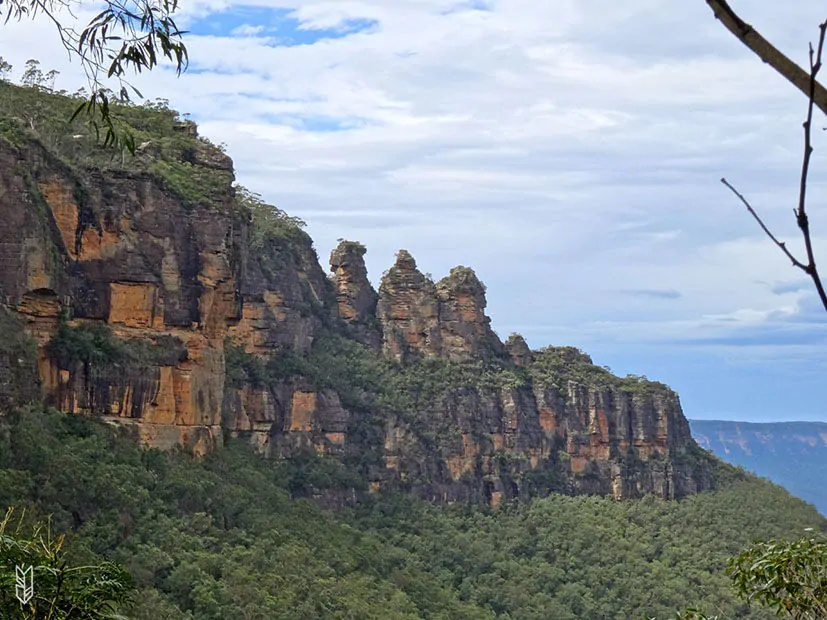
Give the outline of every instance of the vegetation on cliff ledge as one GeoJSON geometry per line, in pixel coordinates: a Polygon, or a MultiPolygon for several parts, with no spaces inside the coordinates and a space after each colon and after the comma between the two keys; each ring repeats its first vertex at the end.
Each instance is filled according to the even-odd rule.
{"type": "Polygon", "coordinates": [[[234,178],[230,159],[216,146],[197,134],[195,125],[169,108],[167,100],[156,100],[139,106],[125,102],[112,104],[112,108],[134,137],[137,148],[135,157],[103,146],[91,127],[81,119],[71,120],[73,112],[86,97],[86,92],[71,93],[53,90],[54,77],[40,70],[38,61],[29,61],[26,83],[18,86],[0,78],[0,141],[17,148],[30,148],[35,144],[72,172],[80,184],[86,182],[90,170],[117,173],[144,174],[154,177],[187,206],[224,204],[234,178]]]}
{"type": "Polygon", "coordinates": [[[548,346],[535,353],[533,361],[529,368],[530,375],[542,385],[552,385],[565,394],[568,381],[595,389],[613,388],[625,392],[636,394],[671,394],[670,388],[663,383],[649,380],[644,376],[630,375],[619,377],[613,374],[610,369],[594,364],[590,356],[575,347],[567,346],[548,346]]]}
{"type": "Polygon", "coordinates": [[[187,351],[183,343],[175,336],[159,336],[155,342],[147,340],[125,340],[114,335],[105,323],[82,323],[73,325],[63,322],[47,345],[47,351],[58,364],[60,368],[71,369],[76,364],[81,364],[86,368],[106,369],[111,372],[124,371],[138,371],[152,369],[162,365],[175,365],[187,358],[187,351]]]}

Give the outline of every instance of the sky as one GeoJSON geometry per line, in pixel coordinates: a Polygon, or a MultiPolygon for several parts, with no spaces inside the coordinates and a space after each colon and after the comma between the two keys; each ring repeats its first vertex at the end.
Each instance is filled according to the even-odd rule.
{"type": "MultiPolygon", "coordinates": [[[[824,387],[827,368],[827,317],[809,280],[776,249],[720,180],[724,176],[748,197],[774,232],[800,257],[804,253],[792,212],[798,198],[806,99],[726,31],[703,0],[552,0],[542,3],[524,0],[183,0],[179,19],[192,62],[180,79],[167,67],[133,80],[147,98],[162,97],[199,124],[201,134],[226,146],[235,163],[239,182],[306,223],[323,266],[339,237],[365,243],[369,275],[376,286],[401,247],[411,251],[421,270],[439,278],[459,263],[473,268],[488,287],[488,313],[499,336],[520,332],[532,347],[573,344],[618,374],[634,373],[667,383],[679,393],[687,417],[760,421],[827,420],[824,387]]],[[[808,43],[818,36],[817,24],[827,17],[821,0],[778,3],[731,0],[732,8],[795,61],[806,65],[808,43]]],[[[61,72],[56,86],[72,90],[86,84],[79,67],[66,56],[50,24],[38,20],[0,26],[0,54],[20,72],[29,57],[61,72]]],[[[827,117],[816,117],[809,206],[818,262],[827,265],[827,117]]],[[[94,2],[75,12],[80,20],[93,14],[94,2]]]]}

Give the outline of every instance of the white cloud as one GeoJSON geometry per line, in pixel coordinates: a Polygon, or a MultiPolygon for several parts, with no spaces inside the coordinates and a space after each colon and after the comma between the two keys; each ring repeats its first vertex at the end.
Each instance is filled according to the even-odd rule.
{"type": "Polygon", "coordinates": [[[235,37],[255,36],[261,34],[266,28],[262,25],[255,25],[245,24],[235,28],[231,31],[231,35],[235,37]]]}
{"type": "MultiPolygon", "coordinates": [[[[376,280],[401,246],[412,251],[425,271],[441,274],[458,262],[474,266],[488,286],[490,312],[501,333],[522,325],[533,344],[577,334],[587,339],[613,338],[625,342],[723,337],[801,317],[804,293],[774,294],[771,284],[799,277],[718,179],[732,179],[790,245],[800,243],[791,212],[797,190],[805,99],[725,31],[702,0],[558,0],[544,4],[526,0],[497,0],[485,11],[466,10],[457,0],[245,0],[243,6],[289,12],[298,37],[345,29],[355,20],[377,21],[369,31],[288,47],[273,46],[269,29],[246,20],[228,36],[188,36],[194,72],[176,80],[171,72],[154,72],[137,80],[146,95],[164,97],[200,122],[202,133],[229,146],[242,182],[309,223],[323,262],[338,237],[357,238],[367,244],[370,275],[376,280]],[[676,291],[680,296],[630,296],[622,291],[676,291]],[[352,127],[346,131],[315,131],[335,120],[352,127]]],[[[806,41],[815,37],[824,6],[815,0],[784,5],[744,3],[743,16],[799,62],[806,62],[806,41]]],[[[62,70],[65,84],[81,85],[46,25],[12,24],[0,30],[4,55],[19,66],[31,55],[62,70]]],[[[185,26],[222,19],[242,5],[226,0],[200,0],[185,4],[185,26]]],[[[812,179],[813,217],[822,264],[827,265],[826,180],[812,179]]],[[[817,131],[814,170],[827,170],[827,139],[817,131]]]]}

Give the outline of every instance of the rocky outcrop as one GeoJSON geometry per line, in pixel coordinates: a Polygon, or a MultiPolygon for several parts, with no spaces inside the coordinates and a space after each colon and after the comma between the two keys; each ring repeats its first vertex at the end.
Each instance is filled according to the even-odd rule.
{"type": "Polygon", "coordinates": [[[332,286],[321,267],[309,236],[299,230],[292,235],[271,238],[260,247],[250,247],[249,221],[235,230],[233,261],[235,291],[239,302],[238,318],[230,321],[228,335],[235,343],[243,345],[249,353],[264,356],[276,350],[288,349],[307,352],[310,348],[316,332],[323,322],[335,316],[332,286]]]}
{"type": "Polygon", "coordinates": [[[353,335],[359,340],[375,349],[379,348],[381,339],[376,318],[378,295],[369,281],[364,260],[365,246],[357,242],[341,241],[331,254],[329,262],[336,294],[337,310],[338,316],[352,328],[353,335]]]}
{"type": "Polygon", "coordinates": [[[471,498],[491,503],[555,491],[571,494],[581,493],[610,495],[618,499],[639,497],[648,493],[672,499],[713,487],[712,470],[692,442],[675,393],[635,395],[611,387],[598,390],[571,382],[564,391],[538,382],[511,387],[458,389],[441,398],[441,417],[428,427],[431,436],[444,433],[436,448],[440,458],[423,459],[429,448],[411,425],[395,419],[385,445],[385,462],[398,484],[426,498],[447,502],[471,498]]]}
{"type": "Polygon", "coordinates": [[[236,437],[244,439],[262,453],[270,456],[289,457],[307,450],[320,454],[340,456],[344,454],[348,428],[351,421],[351,414],[342,405],[338,395],[330,390],[315,391],[307,387],[294,384],[270,389],[248,386],[227,391],[224,406],[224,427],[236,437]]]}
{"type": "Polygon", "coordinates": [[[435,284],[418,270],[414,258],[405,250],[399,250],[394,266],[384,275],[379,289],[378,318],[383,330],[383,351],[388,356],[402,362],[418,357],[437,357],[455,361],[466,361],[503,355],[504,347],[490,327],[490,320],[485,314],[485,288],[471,268],[460,266],[452,269],[449,275],[435,284]]]}
{"type": "Polygon", "coordinates": [[[32,397],[19,387],[36,369],[46,400],[66,412],[93,415],[134,428],[145,443],[162,448],[184,445],[201,455],[220,446],[226,433],[244,439],[263,453],[282,458],[309,451],[357,463],[372,489],[401,488],[441,502],[475,499],[491,503],[545,492],[600,493],[622,498],[654,493],[668,499],[707,488],[715,482],[690,436],[677,396],[663,385],[625,383],[593,365],[588,357],[572,348],[533,350],[516,334],[502,344],[485,313],[485,287],[470,267],[457,267],[437,283],[419,271],[411,254],[401,249],[376,293],[368,280],[363,245],[343,241],[330,256],[331,278],[325,275],[309,237],[296,226],[273,225],[263,234],[252,214],[239,208],[231,186],[231,162],[218,150],[198,140],[196,130],[185,126],[179,132],[194,143],[184,153],[185,169],[213,189],[209,200],[148,164],[131,170],[79,170],[65,165],[35,140],[23,147],[0,140],[0,209],[7,224],[0,228],[0,300],[7,326],[20,321],[34,344],[29,357],[0,347],[0,407],[11,407],[32,397]]]}
{"type": "Polygon", "coordinates": [[[397,254],[395,263],[383,277],[379,289],[379,298],[377,306],[377,315],[382,328],[383,354],[402,363],[418,356],[439,356],[442,349],[441,332],[439,325],[439,305],[436,295],[436,287],[431,279],[420,272],[413,257],[405,250],[400,250],[397,254]]]}
{"type": "Polygon", "coordinates": [[[35,144],[20,150],[3,143],[0,147],[0,208],[12,225],[1,229],[0,299],[14,309],[40,345],[39,368],[47,401],[68,412],[92,414],[136,427],[146,443],[166,448],[182,443],[203,454],[221,443],[222,405],[224,401],[224,345],[227,337],[262,356],[280,348],[308,350],[321,320],[313,307],[330,306],[331,288],[308,237],[299,230],[292,238],[271,238],[265,247],[252,249],[249,240],[249,220],[233,215],[233,194],[228,180],[221,198],[208,204],[190,205],[165,188],[160,179],[144,173],[89,174],[82,179],[35,144]],[[183,358],[135,373],[74,363],[62,365],[48,354],[46,346],[63,319],[72,327],[105,323],[120,340],[153,343],[172,337],[183,345],[183,358]]]}
{"type": "Polygon", "coordinates": [[[503,345],[490,327],[490,320],[484,312],[486,306],[485,287],[471,268],[459,266],[451,269],[450,274],[438,282],[436,290],[439,307],[439,319],[441,350],[441,356],[452,361],[465,361],[503,355],[504,350],[503,345]]]}
{"type": "Polygon", "coordinates": [[[531,363],[533,357],[529,347],[524,338],[519,334],[514,333],[510,335],[504,344],[506,350],[512,361],[516,366],[523,367],[531,363]]]}
{"type": "Polygon", "coordinates": [[[0,274],[0,290],[10,306],[15,308],[42,346],[55,332],[62,315],[75,323],[106,323],[121,338],[151,342],[170,335],[185,343],[187,358],[173,366],[158,367],[148,376],[130,376],[100,368],[59,365],[41,345],[40,368],[47,400],[67,411],[99,415],[134,423],[148,442],[165,447],[184,443],[203,453],[220,441],[219,427],[223,387],[223,342],[227,324],[238,312],[227,240],[229,219],[210,205],[189,210],[151,179],[142,175],[90,175],[82,181],[34,145],[25,151],[0,148],[0,156],[7,164],[0,173],[2,192],[0,210],[20,226],[0,231],[0,241],[10,262],[24,265],[21,270],[5,269],[0,274]],[[135,394],[153,394],[139,407],[133,407],[135,394]]]}

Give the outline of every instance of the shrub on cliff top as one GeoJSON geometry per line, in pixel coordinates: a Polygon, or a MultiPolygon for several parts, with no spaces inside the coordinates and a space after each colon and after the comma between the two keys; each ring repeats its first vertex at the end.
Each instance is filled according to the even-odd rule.
{"type": "Polygon", "coordinates": [[[273,238],[293,237],[301,233],[306,224],[299,218],[291,216],[277,207],[264,202],[260,194],[251,191],[240,185],[235,185],[235,204],[236,213],[250,220],[250,244],[253,249],[260,250],[273,238]]]}
{"type": "Polygon", "coordinates": [[[663,383],[649,380],[645,376],[631,375],[619,378],[606,368],[595,365],[590,356],[578,349],[570,346],[560,347],[549,346],[537,351],[534,356],[534,360],[528,367],[529,374],[541,385],[555,386],[564,396],[567,392],[568,381],[593,389],[611,388],[634,394],[645,394],[652,395],[670,393],[670,388],[663,383]]]}
{"type": "Polygon", "coordinates": [[[163,99],[137,106],[127,103],[112,103],[111,110],[124,122],[138,146],[135,155],[127,157],[123,153],[101,146],[95,133],[81,120],[69,120],[73,111],[86,95],[81,92],[71,94],[64,91],[56,92],[44,86],[19,86],[0,80],[0,139],[17,148],[37,144],[58,160],[82,182],[89,181],[89,171],[97,169],[106,172],[125,170],[152,175],[165,188],[179,198],[186,208],[200,204],[223,205],[229,197],[233,176],[232,171],[200,163],[201,158],[194,158],[193,153],[212,154],[225,158],[218,147],[191,131],[181,131],[188,126],[175,111],[170,109],[163,99]]]}

